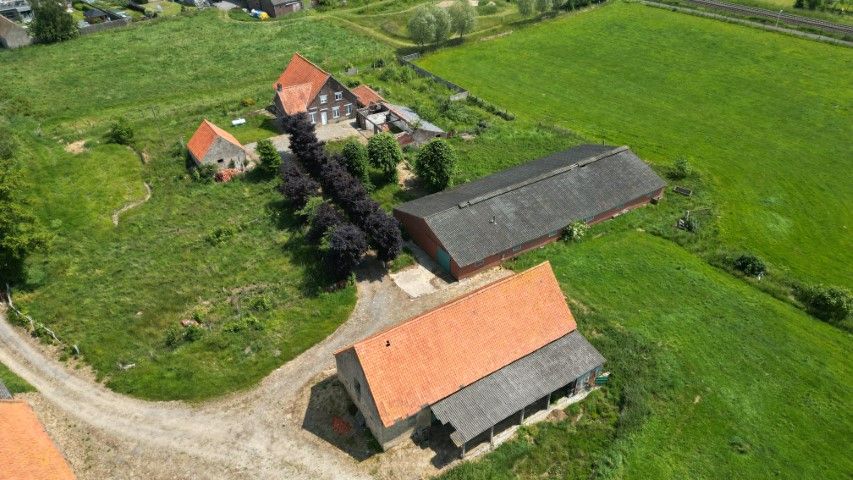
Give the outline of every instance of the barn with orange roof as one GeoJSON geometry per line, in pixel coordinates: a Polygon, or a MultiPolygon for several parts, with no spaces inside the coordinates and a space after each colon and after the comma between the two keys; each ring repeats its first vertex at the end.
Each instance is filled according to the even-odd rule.
{"type": "Polygon", "coordinates": [[[466,447],[484,437],[493,439],[496,426],[524,420],[526,414],[549,407],[553,400],[585,392],[592,388],[605,360],[599,352],[578,332],[576,323],[549,263],[545,262],[526,271],[498,281],[341,350],[335,354],[338,377],[378,442],[386,449],[415,433],[429,432],[447,436],[465,454],[466,447]]]}
{"type": "Polygon", "coordinates": [[[22,400],[0,399],[0,478],[8,480],[30,480],[34,479],[55,480],[74,480],[76,476],[44,428],[29,404],[22,400]]]}
{"type": "Polygon", "coordinates": [[[187,145],[188,150],[196,165],[215,165],[219,170],[228,169],[244,170],[246,163],[246,151],[237,139],[231,134],[205,119],[201,123],[187,145]]]}

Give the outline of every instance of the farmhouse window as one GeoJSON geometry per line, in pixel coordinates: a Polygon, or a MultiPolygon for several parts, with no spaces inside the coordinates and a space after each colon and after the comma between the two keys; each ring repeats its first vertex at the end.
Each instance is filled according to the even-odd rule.
{"type": "Polygon", "coordinates": [[[343,99],[343,92],[341,91],[337,92],[335,92],[335,101],[339,101],[343,99]]]}
{"type": "Polygon", "coordinates": [[[345,106],[345,111],[347,116],[350,116],[352,113],[352,104],[348,104],[346,105],[345,106]]]}
{"type": "Polygon", "coordinates": [[[339,107],[336,106],[332,108],[333,118],[339,118],[340,116],[339,107]]]}
{"type": "Polygon", "coordinates": [[[326,104],[328,99],[327,98],[328,96],[324,94],[320,95],[320,104],[326,104]]]}
{"type": "Polygon", "coordinates": [[[308,112],[309,117],[312,124],[316,123],[316,112],[308,112]]]}

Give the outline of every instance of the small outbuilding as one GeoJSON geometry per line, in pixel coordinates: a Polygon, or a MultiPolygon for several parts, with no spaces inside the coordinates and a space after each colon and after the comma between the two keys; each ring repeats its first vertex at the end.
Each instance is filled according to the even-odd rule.
{"type": "Polygon", "coordinates": [[[666,182],[628,148],[599,145],[582,145],[462,185],[397,206],[394,215],[414,241],[442,267],[456,278],[462,278],[498,264],[507,259],[560,238],[565,228],[576,220],[592,224],[611,218],[658,199],[662,196],[666,182]]]}
{"type": "Polygon", "coordinates": [[[550,265],[546,262],[523,272],[493,283],[335,353],[338,378],[361,413],[367,426],[385,450],[413,434],[446,436],[465,454],[466,447],[485,434],[493,439],[496,425],[523,421],[526,414],[549,407],[554,400],[583,393],[592,389],[606,359],[581,335],[550,265]]]}
{"type": "Polygon", "coordinates": [[[303,5],[301,0],[248,0],[247,5],[250,9],[262,11],[274,18],[279,17],[302,10],[303,5]]]}
{"type": "Polygon", "coordinates": [[[200,125],[187,144],[188,150],[195,163],[199,166],[207,164],[214,165],[220,170],[227,169],[243,170],[246,165],[246,151],[237,139],[229,133],[205,119],[200,125]]]}

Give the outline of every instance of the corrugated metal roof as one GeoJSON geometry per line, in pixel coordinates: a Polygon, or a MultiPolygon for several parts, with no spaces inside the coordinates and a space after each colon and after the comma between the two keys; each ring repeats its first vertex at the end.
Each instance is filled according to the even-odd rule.
{"type": "Polygon", "coordinates": [[[398,206],[396,210],[423,218],[458,265],[464,267],[496,254],[562,229],[573,221],[591,218],[619,207],[644,195],[648,195],[665,186],[665,182],[646,164],[626,147],[595,145],[582,145],[571,149],[491,175],[447,191],[424,197],[398,206]]]}
{"type": "Polygon", "coordinates": [[[11,399],[12,395],[5,385],[1,379],[0,382],[0,400],[5,399],[11,399]]]}
{"type": "Polygon", "coordinates": [[[432,411],[443,424],[449,423],[456,429],[450,437],[458,447],[535,401],[564,386],[585,373],[604,363],[605,358],[576,330],[487,376],[432,405],[432,411]]]}

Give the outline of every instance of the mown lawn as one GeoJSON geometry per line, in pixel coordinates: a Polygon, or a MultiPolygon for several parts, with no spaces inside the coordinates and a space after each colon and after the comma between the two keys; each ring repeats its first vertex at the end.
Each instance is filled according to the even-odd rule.
{"type": "Polygon", "coordinates": [[[853,286],[853,270],[844,266],[853,263],[853,241],[849,230],[853,221],[853,186],[846,175],[853,157],[853,50],[637,5],[618,3],[521,30],[495,41],[471,43],[430,55],[419,61],[424,67],[470,89],[473,93],[530,120],[567,127],[587,137],[630,146],[646,160],[666,166],[679,156],[687,157],[711,182],[721,216],[718,223],[725,248],[749,250],[768,259],[776,269],[799,279],[853,286]]]}
{"type": "Polygon", "coordinates": [[[0,379],[7,388],[13,395],[15,394],[29,392],[34,390],[32,386],[11,371],[4,365],[0,363],[0,379]]]}
{"type": "Polygon", "coordinates": [[[200,183],[189,178],[184,159],[172,153],[179,140],[187,140],[203,117],[227,126],[228,119],[246,115],[249,125],[231,130],[245,142],[272,135],[270,124],[253,112],[269,104],[272,82],[296,50],[332,69],[352,61],[367,62],[387,52],[384,47],[322,22],[251,24],[235,22],[211,12],[155,21],[127,29],[89,36],[63,44],[0,52],[0,124],[11,126],[21,145],[19,169],[41,222],[54,237],[50,250],[33,257],[28,265],[28,282],[16,288],[15,303],[52,329],[70,346],[77,345],[83,358],[113,390],[150,399],[203,399],[247,387],[329,334],[349,315],[356,297],[353,286],[328,294],[317,268],[316,251],[303,243],[300,231],[276,189],[277,180],[251,177],[225,185],[200,183]],[[136,132],[138,151],[145,153],[145,165],[131,148],[105,144],[103,135],[114,117],[127,117],[136,132]],[[122,215],[118,228],[111,223],[111,212],[144,195],[143,181],[152,185],[151,201],[122,215]],[[64,143],[85,139],[84,153],[66,153],[64,143]],[[182,328],[181,320],[197,320],[199,332],[182,328]]]}
{"type": "MultiPolygon", "coordinates": [[[[445,475],[447,479],[560,478],[620,478],[625,479],[680,478],[703,479],[740,478],[845,479],[853,468],[846,444],[853,432],[849,408],[853,399],[849,353],[853,347],[849,335],[798,311],[713,268],[668,241],[647,234],[629,231],[612,233],[577,244],[558,243],[525,256],[512,265],[519,270],[549,259],[579,319],[579,328],[604,353],[615,381],[605,389],[606,396],[624,400],[618,419],[598,398],[574,408],[588,412],[577,426],[569,422],[534,427],[480,461],[465,464],[445,475]]],[[[625,223],[627,216],[613,222],[625,223]]]]}

